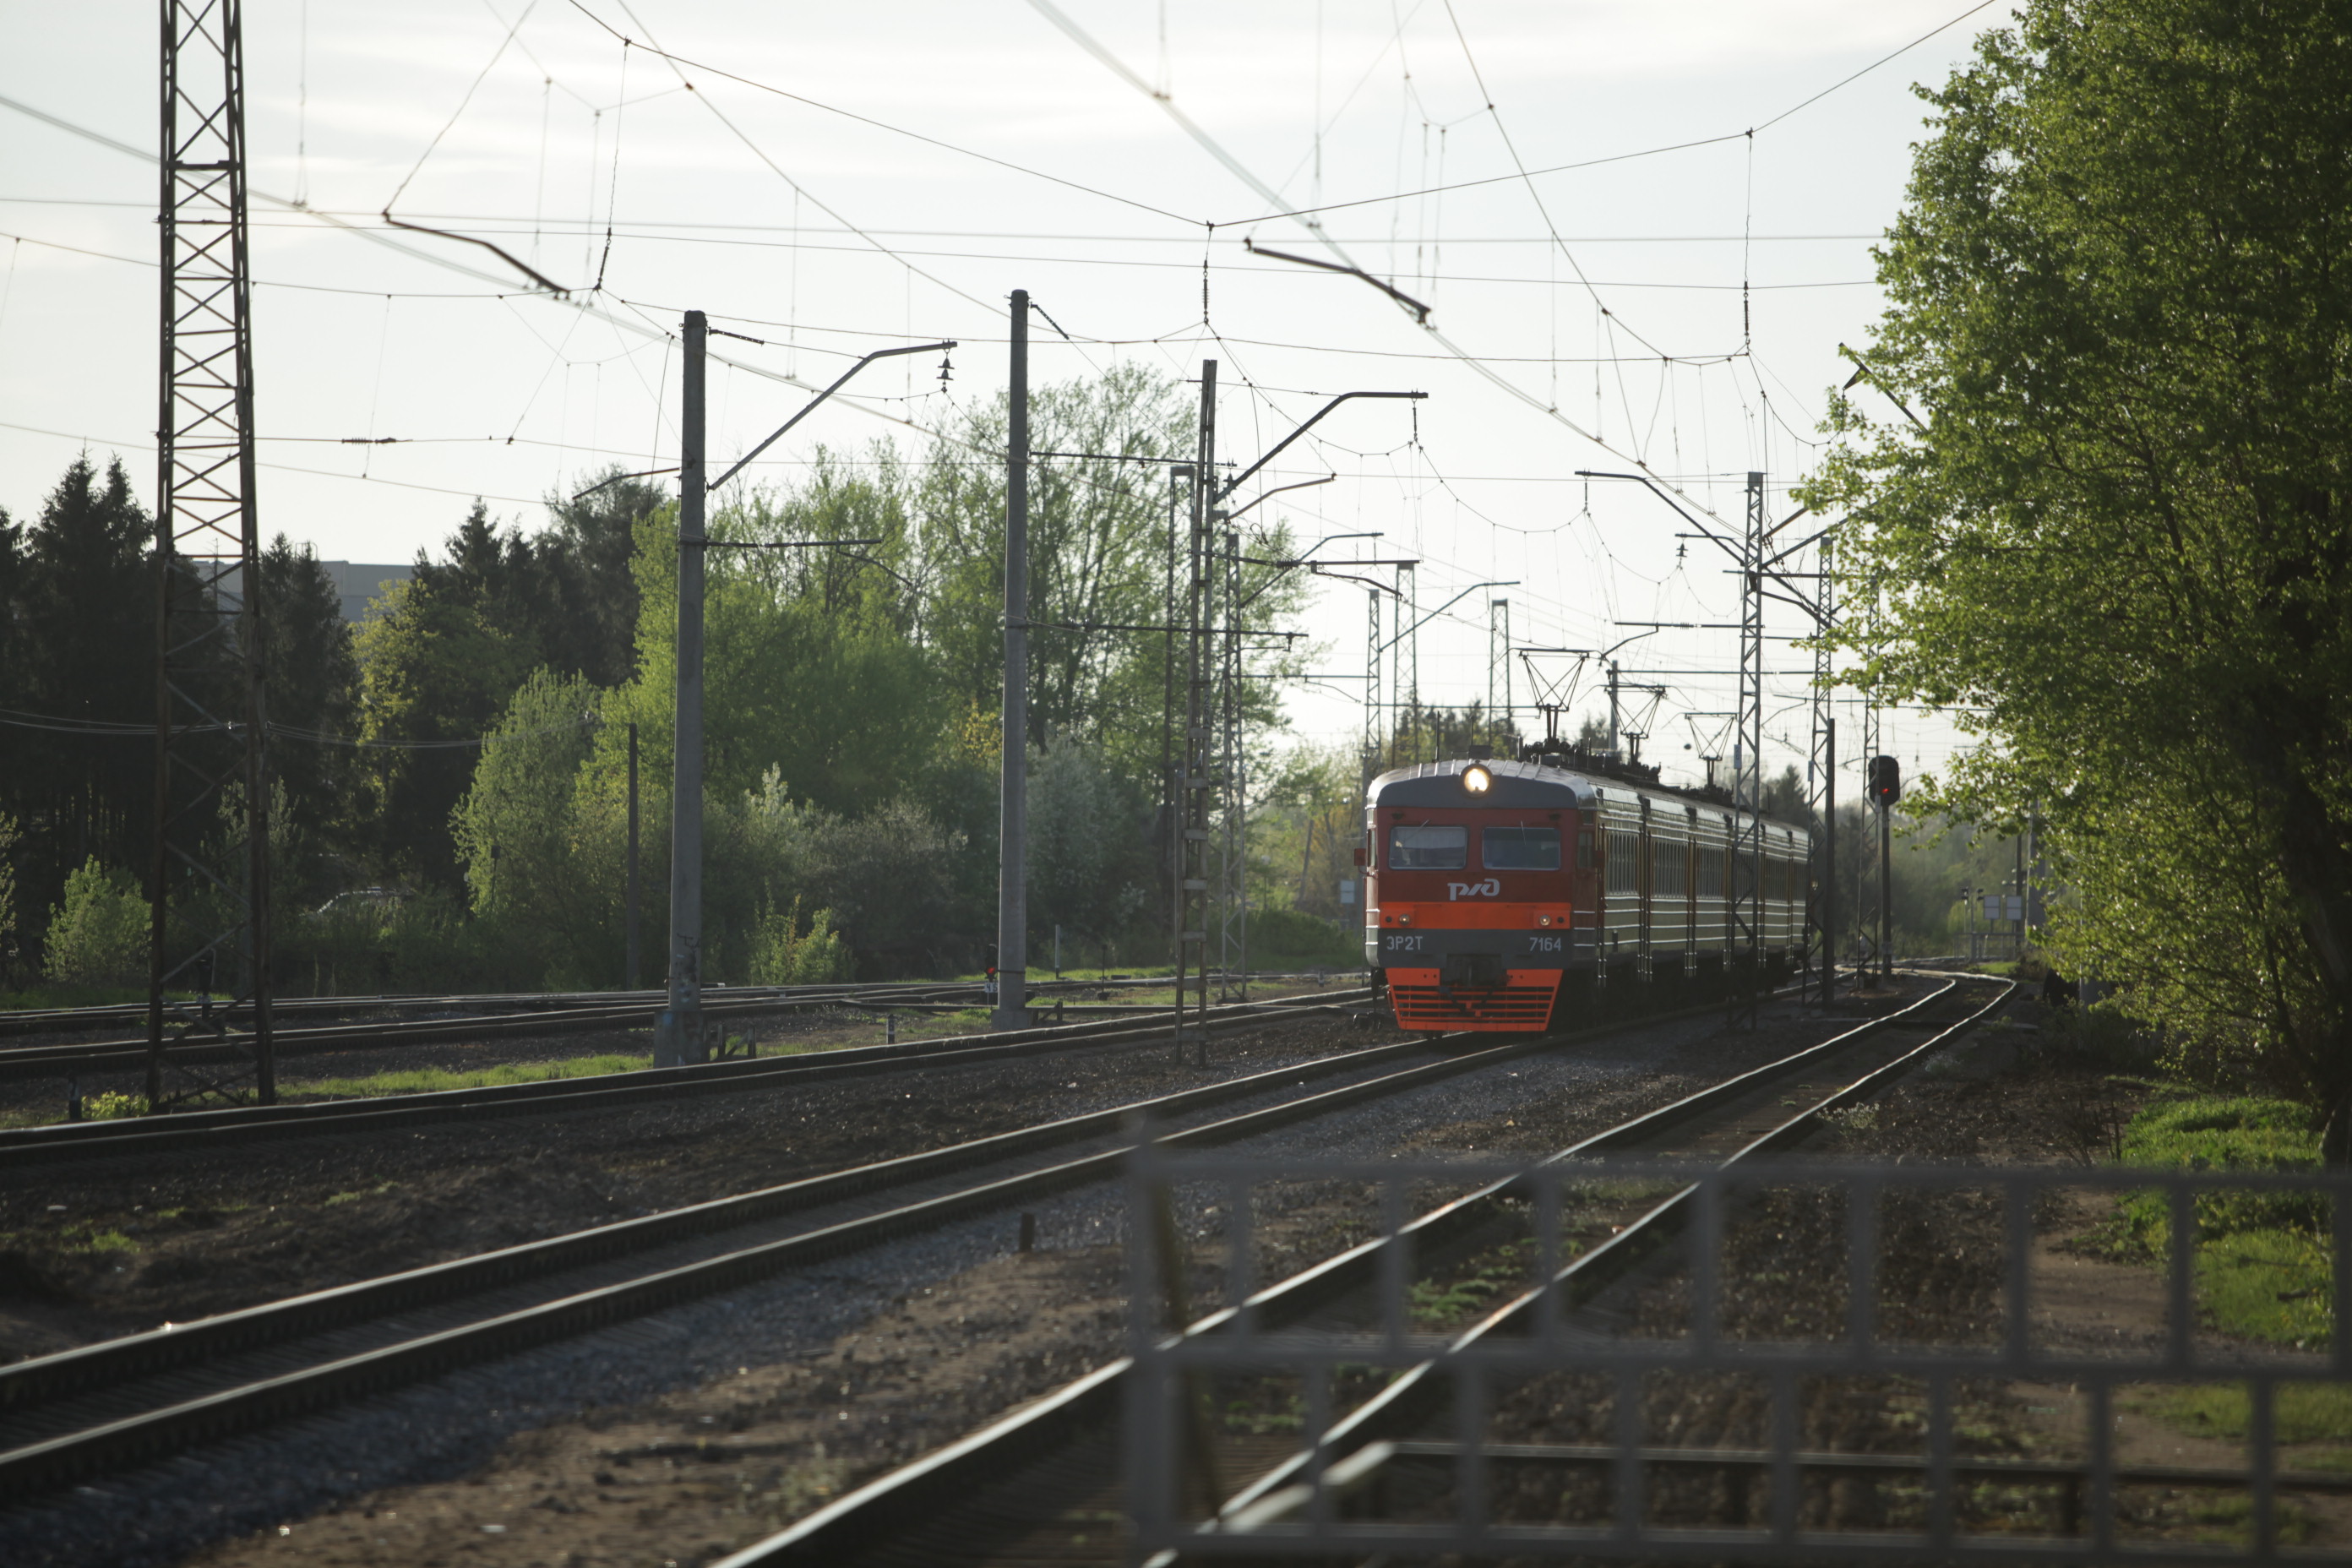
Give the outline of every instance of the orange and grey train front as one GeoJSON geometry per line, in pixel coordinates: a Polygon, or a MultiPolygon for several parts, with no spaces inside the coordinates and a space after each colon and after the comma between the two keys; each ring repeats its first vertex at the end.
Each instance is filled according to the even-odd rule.
{"type": "Polygon", "coordinates": [[[1553,1027],[1555,1008],[1571,974],[1590,980],[1597,961],[1598,888],[1589,784],[1538,763],[1446,761],[1394,770],[1373,780],[1367,795],[1366,956],[1370,968],[1382,971],[1399,1026],[1407,1029],[1529,1032],[1553,1027]]]}

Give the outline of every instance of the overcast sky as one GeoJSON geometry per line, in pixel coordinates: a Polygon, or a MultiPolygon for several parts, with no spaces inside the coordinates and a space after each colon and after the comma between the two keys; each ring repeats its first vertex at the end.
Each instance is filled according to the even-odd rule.
{"type": "MultiPolygon", "coordinates": [[[[746,450],[859,353],[912,340],[959,339],[950,386],[917,356],[877,366],[753,470],[786,484],[817,445],[903,444],[1003,383],[1003,297],[1026,287],[1074,343],[1039,323],[1032,374],[1055,381],[1134,358],[1178,378],[1219,360],[1224,455],[1245,462],[1337,391],[1425,390],[1426,402],[1351,404],[1288,453],[1267,483],[1339,476],[1272,504],[1302,536],[1379,531],[1322,552],[1413,557],[1420,614],[1464,595],[1418,639],[1423,697],[1454,705],[1487,692],[1489,599],[1507,596],[1515,641],[1591,648],[1628,636],[1624,622],[1736,620],[1724,559],[1640,488],[1573,477],[1642,463],[1736,529],[1747,471],[1765,471],[1777,517],[1809,463],[1824,395],[1880,309],[1869,249],[1896,212],[1925,110],[1912,84],[1940,81],[2008,8],[1953,1],[1451,0],[832,5],[597,0],[250,0],[245,9],[262,519],[328,559],[391,562],[438,545],[477,497],[529,528],[583,472],[676,462],[676,324],[690,306],[731,332],[709,382],[714,457],[746,450]],[[1431,308],[1427,325],[1359,279],[1249,254],[1248,242],[1364,268],[1431,308]],[[489,239],[573,294],[553,299],[483,247],[387,229],[393,216],[489,239]]],[[[0,505],[26,519],[77,450],[121,454],[143,502],[154,494],[156,173],[152,163],[0,105],[0,505]]],[[[0,0],[0,97],[140,150],[157,142],[155,7],[0,0]]],[[[1666,687],[1649,749],[1672,768],[1733,699],[1731,632],[1660,632],[1623,656],[1666,687]]],[[[1361,676],[1365,591],[1327,584],[1306,617],[1318,673],[1361,676]]],[[[1802,655],[1776,641],[1768,762],[1802,761],[1802,655]]],[[[1295,692],[1296,732],[1328,742],[1360,733],[1356,679],[1295,692]]],[[[1935,716],[1895,714],[1886,737],[1908,765],[1936,766],[1951,737],[1935,716]]]]}

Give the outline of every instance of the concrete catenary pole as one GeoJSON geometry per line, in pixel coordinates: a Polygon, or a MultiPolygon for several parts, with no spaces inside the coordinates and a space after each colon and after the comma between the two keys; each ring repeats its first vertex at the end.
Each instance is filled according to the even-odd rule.
{"type": "Polygon", "coordinates": [[[706,556],[705,398],[706,317],[701,310],[688,310],[684,324],[673,772],[669,963],[667,1006],[656,1023],[655,1066],[672,1066],[702,1061],[706,1051],[700,998],[702,858],[704,594],[706,556]]]}
{"type": "Polygon", "coordinates": [[[1025,767],[1027,691],[1027,480],[1028,477],[1027,291],[1019,289],[1012,292],[1005,521],[1003,670],[997,998],[992,1021],[1000,1030],[1027,1026],[1025,979],[1025,850],[1026,830],[1025,767]]]}

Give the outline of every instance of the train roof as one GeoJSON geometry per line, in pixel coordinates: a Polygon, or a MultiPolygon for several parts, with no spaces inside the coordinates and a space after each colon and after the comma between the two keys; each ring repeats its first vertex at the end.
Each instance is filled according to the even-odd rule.
{"type": "MultiPolygon", "coordinates": [[[[1370,807],[1458,807],[1468,805],[1512,809],[1594,809],[1604,799],[1627,802],[1641,798],[1724,812],[1737,810],[1721,791],[1691,790],[1570,768],[1555,754],[1523,759],[1450,759],[1397,768],[1376,776],[1368,787],[1364,803],[1370,807]],[[1472,796],[1461,783],[1463,773],[1474,766],[1486,768],[1493,780],[1487,791],[1472,796]]],[[[1790,838],[1808,838],[1803,827],[1774,822],[1790,838]]]]}

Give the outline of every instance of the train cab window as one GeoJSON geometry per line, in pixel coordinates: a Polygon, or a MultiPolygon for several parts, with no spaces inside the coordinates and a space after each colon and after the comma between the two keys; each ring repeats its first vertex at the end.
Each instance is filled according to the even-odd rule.
{"type": "Polygon", "coordinates": [[[1532,826],[1487,826],[1482,828],[1482,861],[1484,868],[1553,871],[1560,869],[1560,835],[1558,827],[1532,826]]]}
{"type": "Polygon", "coordinates": [[[1467,867],[1467,826],[1444,825],[1413,826],[1396,825],[1391,828],[1388,862],[1391,869],[1460,869],[1467,867]]]}

